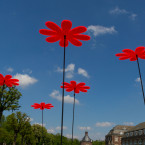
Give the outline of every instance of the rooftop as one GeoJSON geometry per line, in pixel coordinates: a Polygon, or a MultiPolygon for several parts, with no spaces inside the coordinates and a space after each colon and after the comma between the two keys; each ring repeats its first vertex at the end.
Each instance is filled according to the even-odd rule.
{"type": "Polygon", "coordinates": [[[83,137],[82,142],[91,142],[93,141],[89,138],[88,133],[89,132],[85,132],[85,136],[83,137]]]}
{"type": "Polygon", "coordinates": [[[143,129],[145,128],[145,122],[143,122],[129,129],[127,132],[130,131],[128,132],[133,131],[143,129]]]}

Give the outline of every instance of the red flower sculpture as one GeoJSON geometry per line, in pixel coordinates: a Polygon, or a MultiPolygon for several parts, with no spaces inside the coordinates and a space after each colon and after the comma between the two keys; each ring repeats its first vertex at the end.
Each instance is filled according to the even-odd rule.
{"type": "MultiPolygon", "coordinates": [[[[82,82],[77,84],[76,81],[70,81],[70,84],[66,82],[64,82],[64,90],[65,88],[67,92],[75,91],[73,92],[78,93],[80,93],[80,90],[82,92],[86,92],[88,91],[86,90],[91,88],[89,86],[85,86],[85,83],[82,82]]],[[[60,87],[63,88],[63,86],[60,87]]],[[[63,84],[63,83],[62,82],[62,84],[63,84]]]]}
{"type": "Polygon", "coordinates": [[[72,22],[68,20],[63,20],[61,24],[61,28],[56,24],[50,21],[46,22],[45,25],[50,29],[52,30],[42,29],[41,28],[39,32],[44,35],[51,36],[46,38],[46,41],[51,43],[56,42],[60,40],[59,45],[62,47],[64,47],[64,35],[66,36],[65,47],[67,47],[69,43],[67,42],[70,41],[73,45],[77,46],[81,46],[83,44],[78,40],[83,40],[85,41],[90,40],[90,36],[81,34],[79,33],[83,33],[87,31],[87,28],[83,26],[79,26],[72,29],[71,30],[72,24],[72,22]]]}
{"type": "Polygon", "coordinates": [[[53,104],[46,104],[43,102],[39,103],[41,104],[35,103],[33,103],[35,104],[30,106],[35,108],[33,109],[39,109],[40,108],[42,110],[47,109],[51,109],[51,107],[55,107],[51,105],[53,104]]]}
{"type": "Polygon", "coordinates": [[[7,75],[4,77],[1,73],[0,75],[0,86],[3,86],[4,84],[9,87],[12,87],[14,85],[18,86],[19,84],[18,85],[19,80],[17,79],[12,79],[12,76],[11,75],[7,75]]]}
{"type": "Polygon", "coordinates": [[[138,57],[142,59],[145,59],[145,47],[141,46],[139,47],[138,47],[134,50],[136,51],[134,51],[130,49],[125,49],[121,51],[124,53],[120,53],[116,54],[117,57],[121,57],[118,59],[121,60],[130,59],[130,61],[135,61],[139,58],[138,57]]]}

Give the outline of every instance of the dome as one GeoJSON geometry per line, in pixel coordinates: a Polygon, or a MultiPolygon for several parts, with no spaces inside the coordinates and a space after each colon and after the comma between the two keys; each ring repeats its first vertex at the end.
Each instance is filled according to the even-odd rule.
{"type": "Polygon", "coordinates": [[[85,132],[85,136],[83,137],[82,142],[91,142],[93,141],[89,138],[88,133],[89,132],[85,132]]]}

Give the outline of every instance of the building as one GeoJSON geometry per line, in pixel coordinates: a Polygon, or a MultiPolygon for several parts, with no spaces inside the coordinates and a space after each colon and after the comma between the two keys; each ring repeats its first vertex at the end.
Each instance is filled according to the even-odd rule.
{"type": "Polygon", "coordinates": [[[125,132],[134,127],[135,126],[128,126],[122,125],[118,125],[116,126],[112,129],[111,129],[107,135],[105,137],[105,145],[121,145],[121,138],[123,137],[124,133],[125,132]]]}
{"type": "Polygon", "coordinates": [[[135,126],[129,130],[125,132],[123,137],[122,138],[122,145],[145,145],[145,122],[141,123],[135,126]]]}
{"type": "Polygon", "coordinates": [[[81,142],[81,145],[92,145],[92,140],[89,138],[88,133],[89,132],[85,132],[85,136],[83,138],[81,142]]]}

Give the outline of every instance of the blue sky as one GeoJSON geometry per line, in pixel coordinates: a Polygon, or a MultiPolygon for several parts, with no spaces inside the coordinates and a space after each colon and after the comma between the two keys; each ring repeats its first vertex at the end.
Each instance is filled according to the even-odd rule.
{"type": "MultiPolygon", "coordinates": [[[[0,5],[0,47],[1,53],[0,62],[0,71],[3,75],[10,74],[20,79],[20,85],[19,90],[23,95],[20,100],[21,107],[20,111],[27,113],[32,119],[32,124],[37,123],[41,123],[41,111],[29,107],[34,103],[46,102],[47,103],[52,103],[55,107],[50,110],[44,110],[44,123],[49,132],[56,133],[60,133],[61,115],[61,91],[60,87],[62,80],[62,67],[63,49],[59,46],[58,42],[50,44],[45,41],[46,36],[39,34],[39,30],[46,28],[45,21],[52,21],[56,23],[60,26],[62,20],[72,20],[73,27],[80,26],[85,26],[89,29],[85,34],[90,35],[92,40],[84,42],[81,47],[76,47],[71,44],[66,48],[66,82],[73,80],[80,82],[84,82],[92,88],[86,93],[81,93],[76,95],[77,102],[76,106],[74,135],[80,139],[84,136],[85,129],[89,131],[89,135],[93,140],[100,139],[104,139],[104,137],[113,126],[126,124],[135,125],[144,121],[144,107],[140,83],[137,79],[139,76],[137,66],[137,62],[131,62],[128,60],[120,61],[115,56],[116,53],[120,53],[124,48],[134,49],[139,46],[145,46],[145,31],[144,27],[145,19],[144,0],[136,0],[132,1],[126,0],[78,0],[69,1],[65,0],[60,1],[56,0],[51,1],[45,0],[41,1],[37,0],[26,1],[18,0],[9,1],[7,0],[1,0],[0,5]]],[[[66,98],[64,114],[64,135],[69,137],[71,134],[72,112],[72,101],[73,93],[65,93],[66,98]]],[[[144,83],[145,77],[144,60],[139,60],[144,83]]],[[[4,112],[5,116],[12,112],[4,112]]]]}

